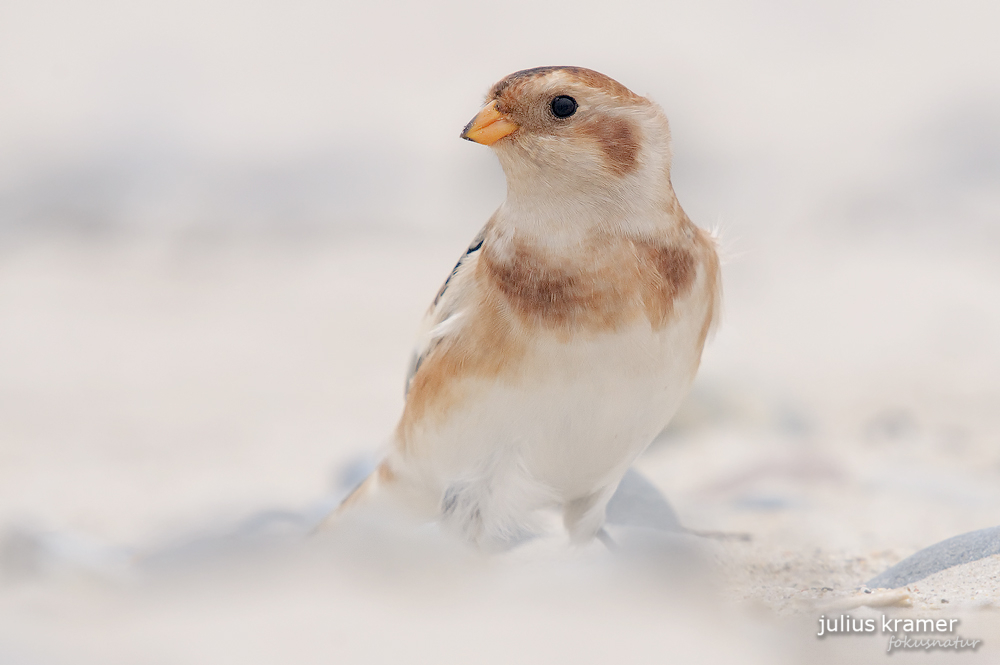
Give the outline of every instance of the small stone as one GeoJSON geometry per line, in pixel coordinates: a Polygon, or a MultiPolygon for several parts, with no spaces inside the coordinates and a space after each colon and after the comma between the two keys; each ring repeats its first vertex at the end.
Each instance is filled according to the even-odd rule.
{"type": "Polygon", "coordinates": [[[868,581],[866,585],[872,587],[899,588],[914,583],[942,570],[977,560],[1000,553],[1000,527],[993,527],[959,535],[928,547],[905,559],[868,581]]]}

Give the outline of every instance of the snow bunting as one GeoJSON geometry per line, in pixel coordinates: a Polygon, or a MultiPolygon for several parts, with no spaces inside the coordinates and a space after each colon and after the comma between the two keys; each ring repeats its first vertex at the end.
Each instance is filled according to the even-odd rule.
{"type": "Polygon", "coordinates": [[[408,379],[405,407],[388,454],[373,473],[349,495],[337,512],[371,500],[400,502],[488,549],[502,547],[536,531],[538,514],[555,509],[574,542],[587,542],[601,531],[607,504],[629,466],[667,424],[695,376],[706,337],[717,317],[720,298],[719,264],[713,238],[691,222],[677,202],[670,178],[671,153],[669,124],[660,107],[607,76],[587,69],[566,66],[529,69],[511,74],[493,86],[482,109],[464,129],[461,137],[493,148],[507,179],[507,197],[463,255],[435,297],[423,325],[408,379]]]}

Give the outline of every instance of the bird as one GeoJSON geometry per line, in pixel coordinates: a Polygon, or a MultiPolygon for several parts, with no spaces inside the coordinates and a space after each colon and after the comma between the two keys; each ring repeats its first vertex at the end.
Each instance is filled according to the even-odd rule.
{"type": "Polygon", "coordinates": [[[452,269],[424,318],[407,378],[404,408],[385,457],[327,519],[327,524],[360,505],[386,502],[439,525],[486,552],[505,550],[544,531],[552,515],[573,544],[585,544],[604,537],[605,508],[629,467],[667,425],[696,376],[706,339],[718,321],[721,304],[721,273],[714,235],[692,223],[679,204],[671,180],[671,131],[661,107],[604,74],[578,66],[548,66],[516,71],[491,86],[484,105],[463,130],[460,138],[492,148],[506,177],[506,197],[452,269]]]}

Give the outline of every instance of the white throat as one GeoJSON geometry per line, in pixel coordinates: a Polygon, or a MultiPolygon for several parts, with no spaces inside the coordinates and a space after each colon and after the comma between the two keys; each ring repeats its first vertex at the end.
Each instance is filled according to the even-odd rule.
{"type": "Polygon", "coordinates": [[[531,177],[527,174],[517,173],[520,169],[506,169],[508,185],[507,198],[495,214],[494,223],[499,235],[524,238],[535,244],[552,248],[573,246],[596,233],[637,236],[650,236],[670,230],[679,222],[672,213],[676,207],[674,194],[665,170],[653,169],[647,166],[610,186],[607,181],[586,186],[566,183],[550,178],[531,177]]]}

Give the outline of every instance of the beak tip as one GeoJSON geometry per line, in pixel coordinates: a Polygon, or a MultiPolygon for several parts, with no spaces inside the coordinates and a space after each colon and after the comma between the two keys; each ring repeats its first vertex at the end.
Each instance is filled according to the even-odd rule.
{"type": "Polygon", "coordinates": [[[518,125],[497,110],[497,102],[494,100],[485,106],[464,128],[461,137],[467,140],[489,146],[517,129],[518,125]]]}
{"type": "Polygon", "coordinates": [[[475,142],[471,137],[470,139],[469,133],[476,119],[474,119],[467,123],[464,127],[460,135],[460,138],[470,141],[475,142]]]}

